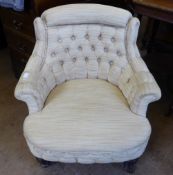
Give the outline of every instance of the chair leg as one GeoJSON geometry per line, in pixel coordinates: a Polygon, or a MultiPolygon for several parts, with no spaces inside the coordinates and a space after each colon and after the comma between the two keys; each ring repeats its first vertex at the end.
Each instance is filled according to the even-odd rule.
{"type": "Polygon", "coordinates": [[[130,173],[134,173],[136,168],[136,164],[138,159],[134,159],[134,160],[127,161],[123,163],[123,168],[126,172],[130,173]]]}
{"type": "Polygon", "coordinates": [[[36,157],[36,160],[40,163],[41,167],[46,168],[51,165],[55,163],[56,162],[47,161],[43,159],[39,158],[36,157]]]}

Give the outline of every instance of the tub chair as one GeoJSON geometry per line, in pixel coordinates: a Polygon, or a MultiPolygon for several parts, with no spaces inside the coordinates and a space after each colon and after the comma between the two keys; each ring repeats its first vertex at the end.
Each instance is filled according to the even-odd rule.
{"type": "Polygon", "coordinates": [[[129,11],[114,7],[96,4],[71,4],[56,7],[46,10],[41,16],[36,18],[34,22],[36,41],[34,50],[20,78],[15,90],[15,97],[20,100],[24,101],[27,105],[30,114],[25,118],[23,127],[25,139],[32,154],[36,157],[43,163],[57,162],[90,164],[95,163],[113,163],[124,162],[125,169],[129,172],[133,172],[133,166],[136,161],[143,153],[147,145],[151,132],[151,127],[146,115],[148,104],[159,99],[161,95],[158,85],[140,56],[136,43],[139,25],[139,20],[131,15],[129,11]]]}

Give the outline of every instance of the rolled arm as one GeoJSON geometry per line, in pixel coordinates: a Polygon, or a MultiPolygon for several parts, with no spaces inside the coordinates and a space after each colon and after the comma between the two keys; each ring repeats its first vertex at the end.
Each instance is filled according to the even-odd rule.
{"type": "Polygon", "coordinates": [[[37,64],[39,63],[41,58],[37,56],[31,56],[28,63],[27,64],[25,69],[21,76],[17,85],[15,89],[15,97],[19,100],[23,101],[27,104],[29,111],[29,113],[33,113],[41,110],[43,106],[44,102],[44,97],[41,90],[39,89],[38,84],[38,80],[40,79],[39,68],[40,66],[37,64]]]}
{"type": "Polygon", "coordinates": [[[139,115],[144,116],[146,115],[147,108],[150,103],[160,99],[161,95],[161,91],[150,72],[136,72],[133,76],[130,83],[132,83],[131,87],[132,87],[131,91],[128,98],[128,101],[130,105],[131,110],[135,113],[139,115]]]}
{"type": "Polygon", "coordinates": [[[48,80],[52,78],[47,78],[46,71],[44,73],[43,67],[45,59],[47,47],[46,32],[46,27],[41,19],[42,18],[36,18],[34,21],[35,32],[36,36],[36,43],[32,54],[26,66],[24,71],[21,76],[15,90],[15,97],[20,100],[24,101],[27,105],[29,110],[29,113],[32,113],[40,111],[42,109],[47,96],[54,85],[53,83],[48,86],[48,80]]]}
{"type": "Polygon", "coordinates": [[[161,93],[160,89],[151,73],[149,71],[146,65],[141,57],[138,49],[136,43],[138,33],[139,25],[139,20],[136,18],[131,18],[127,26],[126,46],[127,52],[128,64],[124,70],[121,76],[119,86],[127,100],[132,111],[133,112],[139,115],[144,116],[146,115],[146,111],[149,103],[150,103],[157,100],[161,98],[161,93]]]}
{"type": "Polygon", "coordinates": [[[50,92],[54,87],[56,84],[55,77],[54,79],[53,72],[52,74],[50,68],[47,64],[47,66],[42,66],[44,61],[43,58],[37,55],[37,56],[32,55],[29,60],[24,71],[21,76],[15,90],[15,97],[18,99],[23,101],[27,104],[29,111],[30,115],[32,113],[39,112],[43,107],[47,97],[50,92]]]}
{"type": "Polygon", "coordinates": [[[160,99],[161,95],[161,93],[160,89],[151,73],[148,71],[138,71],[134,72],[131,68],[130,66],[127,66],[120,78],[119,85],[119,87],[126,98],[128,102],[131,111],[141,116],[146,116],[146,112],[147,110],[148,104],[157,100],[160,99]]]}

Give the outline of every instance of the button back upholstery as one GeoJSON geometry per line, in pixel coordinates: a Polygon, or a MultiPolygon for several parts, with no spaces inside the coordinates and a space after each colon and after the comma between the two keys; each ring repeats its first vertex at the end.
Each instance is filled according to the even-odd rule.
{"type": "MultiPolygon", "coordinates": [[[[36,42],[34,50],[16,88],[15,93],[16,98],[24,101],[27,103],[30,115],[34,115],[43,111],[45,102],[51,91],[59,85],[67,81],[71,81],[75,79],[100,79],[115,86],[121,91],[129,106],[129,113],[135,113],[134,115],[141,117],[145,117],[148,104],[151,102],[159,99],[161,95],[159,87],[140,56],[138,49],[136,45],[136,41],[139,25],[138,19],[133,17],[128,11],[119,8],[95,4],[72,4],[70,5],[60,6],[45,11],[41,17],[36,18],[34,22],[36,37],[36,42]]],[[[42,155],[48,155],[47,159],[50,159],[50,154],[43,154],[43,150],[40,151],[40,148],[35,149],[29,140],[29,136],[26,136],[27,142],[30,146],[31,151],[39,157],[41,152],[42,155]]],[[[141,141],[140,143],[142,147],[135,158],[142,154],[145,148],[149,135],[143,144],[141,141]]],[[[124,154],[125,158],[119,159],[119,161],[126,160],[133,157],[124,154]]],[[[110,159],[106,162],[111,162],[111,160],[118,161],[118,158],[110,159]]],[[[90,162],[98,162],[93,160],[91,160],[86,159],[90,162]]],[[[70,155],[80,154],[82,153],[73,153],[70,155]]],[[[61,155],[60,151],[55,155],[61,155]]],[[[84,88],[82,93],[86,93],[84,88]]],[[[137,151],[133,149],[132,153],[137,151]]],[[[51,158],[60,160],[61,159],[57,158],[51,158]]]]}

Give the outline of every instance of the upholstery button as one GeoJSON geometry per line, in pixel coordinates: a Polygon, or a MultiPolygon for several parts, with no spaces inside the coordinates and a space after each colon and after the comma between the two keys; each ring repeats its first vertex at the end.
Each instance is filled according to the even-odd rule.
{"type": "Polygon", "coordinates": [[[97,59],[98,62],[101,62],[101,58],[99,56],[97,59]]]}
{"type": "Polygon", "coordinates": [[[64,52],[65,50],[65,53],[67,53],[69,52],[69,48],[65,48],[64,52]]]}
{"type": "Polygon", "coordinates": [[[88,41],[89,38],[89,34],[86,34],[85,37],[88,41]]]}
{"type": "Polygon", "coordinates": [[[93,51],[95,51],[95,46],[93,44],[91,47],[92,52],[93,51]]]}
{"type": "Polygon", "coordinates": [[[122,56],[122,54],[118,49],[117,54],[118,56],[122,56]]]}
{"type": "Polygon", "coordinates": [[[107,47],[105,47],[104,50],[104,52],[108,52],[109,51],[107,47]]]}
{"type": "Polygon", "coordinates": [[[47,81],[45,77],[43,77],[43,81],[46,82],[47,81]]]}
{"type": "Polygon", "coordinates": [[[73,62],[76,62],[76,57],[73,57],[72,61],[73,59],[73,62]]]}
{"type": "Polygon", "coordinates": [[[51,57],[55,57],[56,55],[55,51],[54,53],[53,51],[51,54],[51,57]]]}
{"type": "Polygon", "coordinates": [[[85,57],[85,61],[88,62],[89,58],[87,57],[85,57]]]}
{"type": "Polygon", "coordinates": [[[113,65],[113,61],[111,59],[109,62],[110,65],[113,65]]]}
{"type": "Polygon", "coordinates": [[[62,39],[60,38],[59,38],[56,40],[60,43],[62,43],[62,39]]]}
{"type": "Polygon", "coordinates": [[[115,41],[116,41],[114,36],[113,38],[112,36],[111,40],[113,44],[115,41]]]}
{"type": "Polygon", "coordinates": [[[62,65],[64,64],[64,61],[62,60],[59,61],[61,66],[62,65]]]}
{"type": "Polygon", "coordinates": [[[130,82],[130,78],[128,78],[127,81],[128,84],[130,82]]]}
{"type": "Polygon", "coordinates": [[[75,40],[76,38],[75,34],[74,36],[73,34],[71,37],[71,40],[75,40]]]}
{"type": "Polygon", "coordinates": [[[102,35],[101,33],[98,37],[99,40],[102,40],[102,35]]]}
{"type": "Polygon", "coordinates": [[[79,46],[78,49],[79,50],[81,51],[82,50],[82,46],[79,46]]]}

